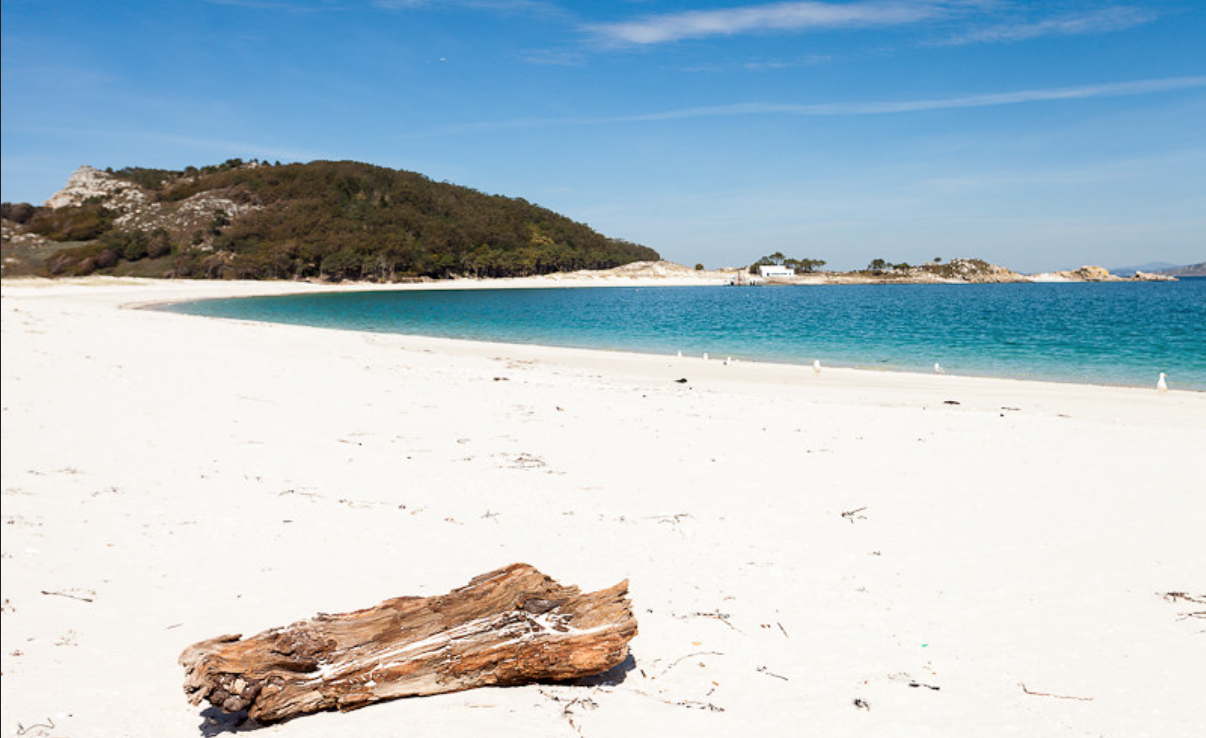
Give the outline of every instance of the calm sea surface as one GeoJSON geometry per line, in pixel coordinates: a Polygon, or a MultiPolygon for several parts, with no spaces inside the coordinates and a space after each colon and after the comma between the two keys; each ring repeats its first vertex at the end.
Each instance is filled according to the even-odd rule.
{"type": "Polygon", "coordinates": [[[1158,372],[1167,372],[1170,387],[1206,391],[1206,278],[1161,283],[1090,283],[971,285],[863,285],[756,287],[651,287],[449,290],[344,293],[212,300],[169,306],[170,310],[190,314],[364,331],[416,334],[476,340],[672,354],[726,356],[748,360],[809,364],[816,358],[826,365],[930,372],[935,361],[954,374],[1154,387],[1158,372]]]}

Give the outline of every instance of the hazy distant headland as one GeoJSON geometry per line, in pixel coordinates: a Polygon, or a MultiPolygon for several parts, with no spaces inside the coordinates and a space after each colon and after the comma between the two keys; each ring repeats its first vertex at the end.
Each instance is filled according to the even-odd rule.
{"type": "Polygon", "coordinates": [[[1155,273],[1162,275],[1173,277],[1206,277],[1206,262],[1202,262],[1191,265],[1179,266],[1163,269],[1155,273]]]}
{"type": "Polygon", "coordinates": [[[522,199],[486,194],[465,187],[433,181],[417,173],[346,161],[283,165],[233,159],[220,165],[176,171],[135,167],[103,171],[82,165],[64,187],[42,205],[3,203],[3,276],[53,277],[99,275],[172,278],[395,282],[460,278],[480,279],[588,272],[594,276],[635,277],[738,284],[963,283],[1157,280],[1206,275],[1206,263],[1183,267],[1160,264],[1114,271],[1093,266],[1062,272],[1027,276],[978,259],[937,259],[921,265],[893,264],[877,258],[864,269],[847,272],[823,271],[824,260],[771,254],[747,266],[710,270],[665,262],[649,247],[600,234],[588,226],[522,199]]]}

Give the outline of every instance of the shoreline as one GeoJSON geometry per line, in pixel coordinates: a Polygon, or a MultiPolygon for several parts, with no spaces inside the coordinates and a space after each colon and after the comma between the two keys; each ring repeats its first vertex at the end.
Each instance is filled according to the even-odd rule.
{"type": "MultiPolygon", "coordinates": [[[[705,280],[686,280],[662,277],[602,277],[594,276],[577,278],[573,274],[493,280],[454,280],[450,282],[429,282],[409,284],[337,283],[220,282],[229,286],[228,290],[218,289],[218,294],[136,304],[129,307],[163,309],[175,304],[200,300],[263,296],[312,294],[326,292],[434,291],[530,289],[565,289],[588,288],[721,286],[720,282],[705,280]],[[308,285],[302,289],[277,288],[278,283],[308,285]]],[[[950,376],[1070,385],[1125,388],[1144,390],[1154,387],[1154,379],[1151,385],[1118,381],[1095,381],[1057,376],[1014,376],[964,370],[951,371],[950,376]]],[[[361,329],[346,329],[364,333],[378,332],[389,335],[407,335],[504,345],[525,346],[541,345],[556,349],[632,353],[651,356],[668,356],[670,352],[619,347],[585,347],[563,344],[517,343],[501,339],[461,339],[421,333],[399,333],[361,329]]],[[[924,370],[907,368],[883,367],[857,362],[830,361],[826,363],[826,369],[878,373],[929,374],[924,370]]],[[[757,358],[737,357],[735,361],[779,365],[786,367],[805,367],[812,363],[804,359],[795,362],[772,358],[757,358]]],[[[1174,386],[1171,391],[1206,393],[1206,388],[1174,386]]],[[[144,280],[148,284],[170,284],[171,280],[144,280]]]]}
{"type": "Polygon", "coordinates": [[[346,612],[398,596],[442,594],[493,568],[523,561],[562,582],[593,592],[627,578],[640,628],[627,669],[595,682],[480,689],[301,718],[261,732],[286,738],[396,735],[400,723],[421,734],[525,736],[760,735],[1040,735],[1058,723],[1069,735],[1190,735],[1199,725],[1206,645],[1197,606],[1174,595],[1206,596],[1199,541],[1206,522],[1198,457],[1206,442],[1206,394],[1000,379],[764,364],[381,334],[188,316],[125,306],[212,296],[235,289],[264,295],[296,284],[97,281],[21,285],[3,281],[3,670],[0,731],[54,723],[44,734],[163,738],[216,730],[210,715],[186,703],[177,656],[188,644],[225,633],[252,634],[326,612],[346,612]]]}
{"type": "MultiPolygon", "coordinates": [[[[617,276],[605,273],[547,275],[538,277],[492,279],[468,279],[411,283],[384,283],[362,282],[325,283],[316,282],[237,280],[173,280],[98,276],[57,279],[26,277],[5,279],[2,283],[9,287],[36,290],[57,285],[63,288],[84,288],[89,292],[134,286],[158,292],[173,292],[175,296],[165,299],[137,300],[121,306],[133,309],[160,310],[174,304],[213,299],[236,299],[244,297],[299,295],[330,292],[429,291],[447,290],[638,287],[723,286],[723,282],[712,279],[682,278],[659,276],[617,276]]],[[[987,380],[1151,391],[1147,385],[1083,381],[1046,377],[1019,377],[961,372],[954,372],[942,376],[987,380]]],[[[554,350],[629,353],[639,356],[666,357],[671,354],[620,348],[588,348],[558,345],[465,339],[418,334],[384,332],[379,334],[512,347],[544,347],[554,350]]],[[[824,370],[924,376],[931,376],[929,372],[843,363],[827,363],[824,370]]],[[[740,359],[734,363],[767,365],[811,371],[809,364],[759,359],[740,359]]],[[[1169,391],[1206,394],[1206,390],[1173,386],[1169,391]]],[[[345,329],[357,333],[380,333],[366,330],[345,329]]],[[[683,354],[682,359],[700,358],[683,354]]],[[[201,316],[219,320],[233,319],[201,316]]]]}

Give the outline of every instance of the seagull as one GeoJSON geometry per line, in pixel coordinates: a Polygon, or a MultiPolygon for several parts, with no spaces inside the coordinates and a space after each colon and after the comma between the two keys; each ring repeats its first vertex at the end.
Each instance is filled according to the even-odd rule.
{"type": "Polygon", "coordinates": [[[1168,388],[1166,380],[1166,373],[1162,372],[1159,375],[1156,386],[1158,391],[1162,393],[1168,392],[1168,388]]]}
{"type": "Polygon", "coordinates": [[[819,375],[821,372],[821,363],[819,359],[815,359],[813,363],[813,370],[815,374],[819,375]]]}
{"type": "Polygon", "coordinates": [[[934,365],[934,369],[935,373],[940,374],[945,374],[945,371],[937,361],[934,365]]]}

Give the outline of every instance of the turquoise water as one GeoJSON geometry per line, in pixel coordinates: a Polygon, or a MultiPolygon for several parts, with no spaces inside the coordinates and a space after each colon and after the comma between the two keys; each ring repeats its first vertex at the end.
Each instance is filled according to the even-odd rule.
{"type": "Polygon", "coordinates": [[[1178,282],[955,285],[858,285],[770,287],[649,287],[449,290],[337,293],[200,301],[166,308],[183,313],[354,330],[428,335],[477,340],[672,354],[726,356],[748,360],[809,364],[817,358],[827,365],[929,372],[936,361],[953,374],[1153,387],[1159,372],[1167,372],[1170,387],[1206,391],[1206,279],[1185,279],[1178,282]]]}

